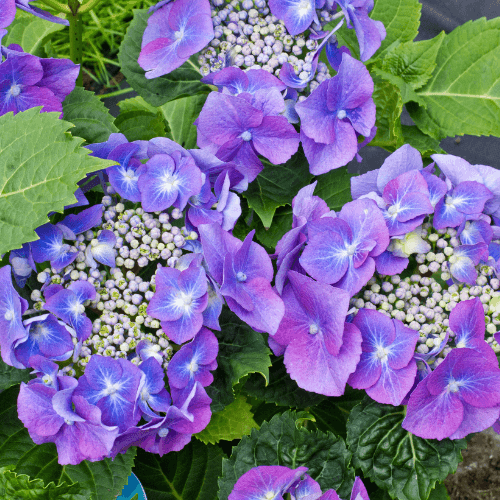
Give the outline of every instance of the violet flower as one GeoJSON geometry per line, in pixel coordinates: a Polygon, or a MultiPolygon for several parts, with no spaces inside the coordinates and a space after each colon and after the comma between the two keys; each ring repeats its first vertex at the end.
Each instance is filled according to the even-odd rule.
{"type": "Polygon", "coordinates": [[[12,267],[12,273],[15,279],[16,283],[20,288],[24,288],[26,283],[33,271],[36,271],[36,267],[32,253],[30,243],[24,243],[21,249],[11,250],[9,257],[9,262],[12,267]]]}
{"type": "Polygon", "coordinates": [[[97,238],[91,240],[90,244],[86,250],[86,264],[91,268],[96,268],[97,264],[96,261],[110,267],[114,267],[115,265],[116,250],[114,249],[117,239],[113,231],[109,230],[101,230],[97,238]]]}
{"type": "Polygon", "coordinates": [[[103,206],[102,204],[97,204],[77,214],[71,214],[67,216],[60,222],[56,224],[56,227],[60,229],[63,233],[63,238],[71,240],[75,240],[77,235],[85,232],[97,226],[102,222],[103,206]]]}
{"type": "Polygon", "coordinates": [[[474,245],[462,245],[454,248],[453,253],[449,260],[451,264],[450,267],[450,274],[458,281],[467,283],[473,286],[475,285],[478,275],[476,267],[481,261],[488,262],[488,246],[484,243],[478,243],[474,245]]]}
{"type": "Polygon", "coordinates": [[[295,36],[306,30],[314,21],[319,25],[319,20],[316,11],[316,0],[269,0],[269,7],[273,15],[284,22],[287,30],[290,35],[295,36]]]}
{"type": "Polygon", "coordinates": [[[0,19],[0,28],[7,27],[13,22],[15,15],[16,7],[47,21],[68,26],[70,24],[66,19],[55,16],[37,7],[30,5],[33,0],[1,0],[0,19]]]}
{"type": "Polygon", "coordinates": [[[152,356],[138,366],[140,370],[144,375],[143,384],[142,384],[138,400],[138,407],[143,415],[154,418],[158,418],[158,412],[167,412],[171,402],[170,396],[165,388],[164,379],[165,374],[159,361],[152,356]]]}

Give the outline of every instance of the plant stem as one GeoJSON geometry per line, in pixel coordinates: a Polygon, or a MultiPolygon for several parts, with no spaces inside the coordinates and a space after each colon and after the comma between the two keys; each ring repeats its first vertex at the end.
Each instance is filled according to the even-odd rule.
{"type": "Polygon", "coordinates": [[[63,4],[59,2],[56,0],[39,0],[43,3],[49,7],[50,7],[58,12],[56,13],[62,13],[60,12],[69,13],[70,11],[68,5],[63,4]]]}
{"type": "Polygon", "coordinates": [[[83,86],[82,71],[81,67],[83,58],[83,52],[82,31],[83,29],[81,17],[79,14],[79,4],[78,0],[69,0],[68,4],[70,11],[67,16],[69,23],[70,53],[70,57],[73,62],[80,65],[80,72],[75,85],[83,86]]]}
{"type": "Polygon", "coordinates": [[[122,95],[128,93],[132,92],[135,90],[133,88],[129,87],[127,88],[118,90],[118,91],[113,92],[106,94],[98,95],[97,97],[100,99],[105,99],[109,97],[113,97],[122,95]]]}

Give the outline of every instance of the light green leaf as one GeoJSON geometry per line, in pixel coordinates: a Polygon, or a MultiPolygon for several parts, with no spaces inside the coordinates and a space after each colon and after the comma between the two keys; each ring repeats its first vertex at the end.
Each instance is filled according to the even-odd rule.
{"type": "Polygon", "coordinates": [[[280,465],[295,469],[300,466],[308,467],[308,474],[320,484],[323,490],[334,488],[341,498],[349,498],[354,478],[354,470],[349,467],[351,453],[347,450],[343,439],[329,432],[313,431],[308,430],[306,426],[312,423],[311,417],[306,414],[288,411],[283,414],[274,416],[269,422],[264,422],[259,430],[252,430],[251,436],[245,436],[233,450],[230,459],[224,459],[222,476],[219,481],[219,500],[227,500],[228,496],[237,480],[246,472],[254,467],[262,465],[280,465]]]}
{"type": "MultiPolygon", "coordinates": [[[[376,67],[372,68],[372,74],[374,81],[379,77],[385,81],[390,83],[395,86],[399,90],[403,104],[411,101],[419,103],[421,105],[426,106],[426,104],[414,90],[410,84],[405,82],[402,77],[393,74],[376,67]]],[[[380,113],[383,111],[377,108],[377,112],[380,113]]]]}
{"type": "Polygon", "coordinates": [[[5,468],[0,468],[0,498],[11,500],[89,500],[89,492],[83,488],[78,484],[69,485],[65,483],[56,486],[53,482],[46,486],[42,480],[38,479],[31,480],[29,476],[23,474],[19,475],[5,468]]]}
{"type": "Polygon", "coordinates": [[[383,60],[382,69],[402,78],[408,84],[414,89],[420,88],[431,78],[433,70],[436,66],[436,59],[438,51],[445,37],[444,31],[437,36],[430,40],[415,42],[411,41],[401,44],[389,53],[383,60]]]}
{"type": "Polygon", "coordinates": [[[251,373],[257,373],[263,376],[267,384],[269,380],[270,352],[262,334],[256,332],[240,320],[236,315],[225,308],[220,318],[221,332],[214,332],[219,341],[219,352],[217,358],[218,367],[214,373],[214,382],[206,389],[208,394],[212,399],[211,409],[213,413],[218,412],[235,400],[233,388],[242,378],[251,373]]]}
{"type": "Polygon", "coordinates": [[[48,221],[47,214],[51,211],[62,212],[65,206],[76,202],[74,193],[78,187],[76,183],[88,173],[105,168],[113,163],[89,156],[90,150],[81,147],[83,139],[73,137],[66,132],[72,125],[59,119],[59,113],[39,113],[40,107],[27,110],[14,116],[10,113],[0,117],[0,254],[21,247],[23,243],[36,240],[37,236],[33,230],[48,221]]]}
{"type": "Polygon", "coordinates": [[[332,210],[339,211],[347,202],[352,201],[350,180],[353,175],[349,174],[347,167],[343,167],[331,171],[325,174],[318,176],[318,182],[314,192],[314,195],[323,199],[332,210]]]}
{"type": "Polygon", "coordinates": [[[193,440],[179,452],[171,452],[161,457],[155,454],[148,453],[139,448],[134,470],[145,490],[147,498],[153,500],[217,500],[217,480],[221,473],[222,467],[222,451],[218,446],[210,445],[204,445],[197,440],[193,440]]]}
{"type": "Polygon", "coordinates": [[[26,474],[32,479],[40,479],[46,484],[53,482],[58,485],[64,482],[70,484],[77,483],[92,494],[92,500],[114,500],[121,492],[128,479],[133,467],[135,454],[135,448],[131,448],[124,455],[120,454],[113,460],[107,459],[97,462],[84,461],[78,465],[72,465],[60,466],[57,461],[57,450],[53,443],[37,445],[32,441],[27,430],[17,416],[17,398],[19,391],[19,385],[8,389],[0,394],[0,420],[2,424],[0,428],[0,467],[8,467],[18,474],[26,474]]]}
{"type": "Polygon", "coordinates": [[[402,129],[404,141],[405,144],[409,144],[418,150],[421,154],[423,158],[427,158],[436,153],[446,153],[439,145],[439,141],[423,133],[415,126],[408,126],[402,125],[402,129]]]}
{"type": "Polygon", "coordinates": [[[449,474],[454,472],[462,459],[461,452],[466,446],[466,441],[445,439],[441,441],[423,439],[415,436],[403,429],[401,425],[404,418],[404,407],[395,407],[378,403],[366,397],[364,401],[355,407],[350,414],[347,429],[347,440],[349,448],[353,453],[353,465],[362,470],[364,475],[373,481],[381,488],[388,490],[391,497],[400,500],[427,500],[436,483],[445,479],[449,474]]]}
{"type": "Polygon", "coordinates": [[[130,142],[137,140],[149,140],[156,137],[164,137],[167,135],[166,130],[166,124],[160,109],[149,105],[142,97],[138,96],[133,98],[124,100],[119,102],[120,112],[114,123],[130,142]]]}
{"type": "Polygon", "coordinates": [[[113,118],[104,104],[93,92],[87,91],[81,87],[77,86],[65,99],[63,103],[63,116],[65,120],[74,124],[75,128],[71,130],[72,135],[83,138],[89,143],[104,142],[108,139],[110,134],[119,132],[113,122],[113,118]]]}
{"type": "Polygon", "coordinates": [[[203,431],[195,435],[200,441],[206,444],[215,444],[222,440],[229,441],[239,439],[251,433],[252,428],[259,428],[254,420],[251,410],[251,405],[247,403],[245,397],[239,396],[229,405],[224,408],[221,412],[213,414],[209,424],[203,431]]]}
{"type": "Polygon", "coordinates": [[[458,135],[489,135],[500,136],[500,17],[490,20],[482,19],[471,21],[457,28],[445,37],[439,49],[436,60],[437,66],[430,80],[420,89],[415,92],[427,106],[426,108],[412,103],[406,106],[416,125],[425,133],[437,139],[458,135]]]}
{"type": "Polygon", "coordinates": [[[196,147],[197,135],[197,129],[193,124],[196,119],[199,115],[208,95],[206,94],[200,94],[171,101],[160,107],[161,111],[170,128],[170,138],[182,146],[186,149],[191,149],[196,147]]]}
{"type": "Polygon", "coordinates": [[[64,29],[64,25],[58,24],[44,20],[31,14],[22,11],[18,9],[16,13],[16,17],[12,24],[8,27],[8,35],[3,39],[2,44],[6,47],[11,44],[17,44],[21,46],[25,52],[41,57],[45,56],[43,47],[48,37],[55,32],[64,29]]]}
{"type": "Polygon", "coordinates": [[[312,176],[309,172],[309,166],[301,148],[287,163],[279,165],[273,165],[264,160],[264,169],[249,186],[247,191],[242,194],[247,199],[249,207],[255,210],[262,221],[265,228],[271,227],[275,211],[279,206],[291,205],[292,200],[299,190],[310,182],[312,176]]]}
{"type": "Polygon", "coordinates": [[[149,15],[146,8],[141,10],[134,10],[134,18],[130,24],[120,48],[119,57],[122,72],[133,89],[149,103],[154,106],[160,106],[170,101],[186,96],[192,96],[200,92],[210,92],[211,88],[200,81],[202,77],[199,71],[188,61],[181,67],[164,76],[152,79],[147,79],[144,71],[137,62],[141,49],[142,39],[149,15]]]}

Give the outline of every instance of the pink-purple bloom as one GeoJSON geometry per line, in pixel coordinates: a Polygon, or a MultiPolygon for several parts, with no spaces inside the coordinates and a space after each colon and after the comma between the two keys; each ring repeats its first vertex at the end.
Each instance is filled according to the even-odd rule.
{"type": "Polygon", "coordinates": [[[69,25],[69,23],[66,19],[55,16],[37,7],[30,5],[33,0],[0,0],[0,28],[8,27],[14,20],[16,11],[16,7],[45,20],[60,24],[69,25]]]}
{"type": "Polygon", "coordinates": [[[269,0],[269,6],[273,15],[279,19],[283,20],[289,34],[293,36],[300,34],[308,28],[315,20],[319,25],[319,20],[316,11],[316,0],[269,0]]]}

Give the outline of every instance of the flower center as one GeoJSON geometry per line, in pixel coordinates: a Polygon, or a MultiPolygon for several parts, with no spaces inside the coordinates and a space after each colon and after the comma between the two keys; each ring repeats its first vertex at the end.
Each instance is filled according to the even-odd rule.
{"type": "Polygon", "coordinates": [[[19,85],[15,84],[13,85],[12,85],[9,91],[12,97],[18,97],[21,92],[21,88],[19,85]]]}
{"type": "Polygon", "coordinates": [[[195,373],[198,370],[199,366],[194,360],[188,365],[188,369],[191,373],[195,373]]]}
{"type": "Polygon", "coordinates": [[[304,16],[308,14],[310,12],[311,8],[311,2],[308,0],[303,0],[298,6],[298,12],[300,16],[304,16]]]}
{"type": "Polygon", "coordinates": [[[462,384],[459,382],[453,379],[448,383],[447,388],[447,392],[450,392],[455,393],[459,391],[459,389],[462,384]]]}
{"type": "Polygon", "coordinates": [[[238,282],[245,282],[247,279],[247,275],[241,271],[237,273],[236,277],[238,282]]]}
{"type": "Polygon", "coordinates": [[[337,113],[337,118],[340,120],[345,119],[347,115],[345,110],[339,110],[337,113]]]}
{"type": "Polygon", "coordinates": [[[382,362],[388,361],[387,360],[389,352],[389,349],[381,346],[381,347],[378,348],[376,352],[376,357],[382,362]]]}
{"type": "Polygon", "coordinates": [[[247,142],[251,140],[252,138],[252,134],[251,132],[247,130],[241,134],[241,138],[245,141],[247,142]]]}
{"type": "Polygon", "coordinates": [[[13,310],[10,309],[6,311],[4,315],[4,319],[8,321],[12,321],[14,319],[15,315],[13,310]]]}
{"type": "Polygon", "coordinates": [[[355,244],[351,244],[346,246],[346,252],[348,256],[352,256],[355,254],[356,250],[356,246],[355,244]]]}
{"type": "Polygon", "coordinates": [[[165,428],[161,428],[158,432],[158,436],[161,438],[163,438],[167,436],[169,432],[169,429],[165,428]]]}
{"type": "Polygon", "coordinates": [[[315,324],[311,324],[309,328],[309,333],[313,335],[318,333],[319,331],[319,327],[315,324]]]}

